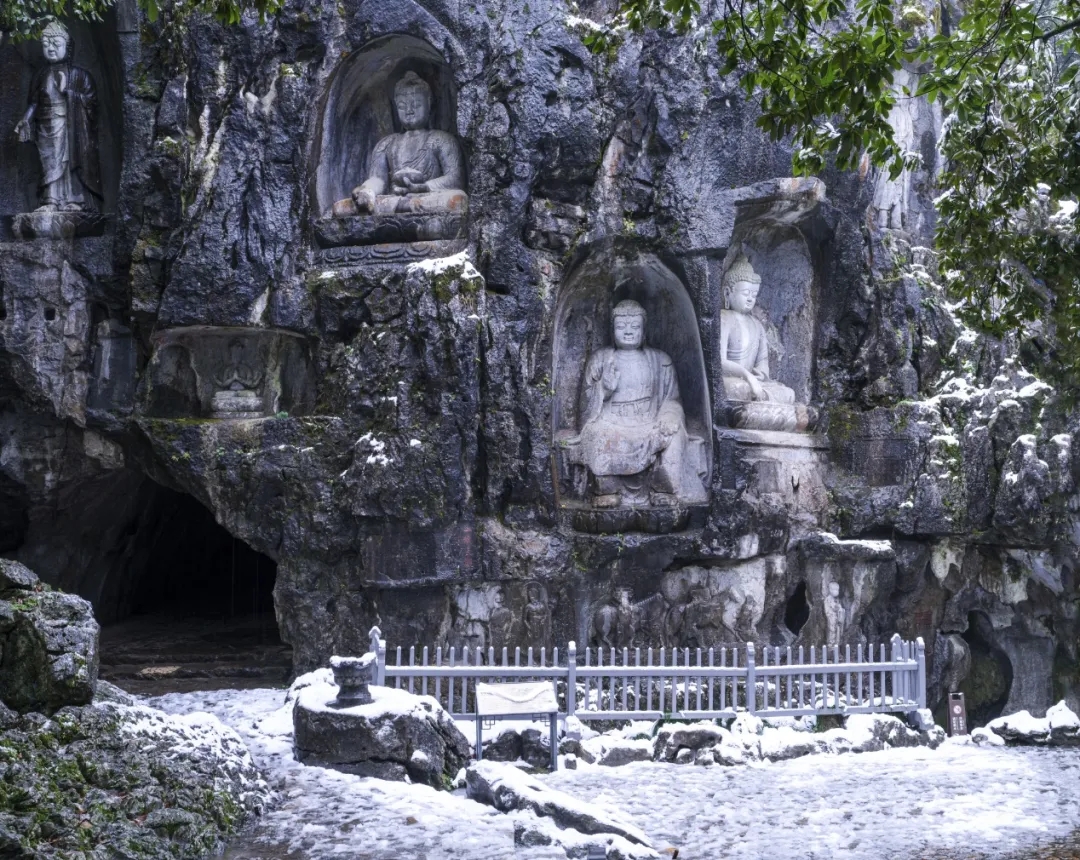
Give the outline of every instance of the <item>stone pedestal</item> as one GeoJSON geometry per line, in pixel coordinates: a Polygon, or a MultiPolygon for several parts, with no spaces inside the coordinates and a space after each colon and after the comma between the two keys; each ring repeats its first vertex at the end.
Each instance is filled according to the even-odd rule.
{"type": "Polygon", "coordinates": [[[38,238],[67,239],[79,237],[102,235],[107,221],[106,217],[95,212],[74,210],[75,211],[39,211],[18,214],[13,217],[12,230],[17,239],[28,240],[38,238]]]}
{"type": "Polygon", "coordinates": [[[217,419],[255,419],[264,417],[263,397],[256,391],[250,390],[225,390],[216,392],[213,396],[211,417],[217,419]]]}
{"type": "Polygon", "coordinates": [[[468,762],[470,754],[469,743],[449,715],[434,698],[414,695],[402,690],[376,686],[369,687],[369,703],[342,707],[338,700],[339,687],[321,681],[312,673],[313,682],[299,691],[293,712],[295,759],[305,764],[326,767],[353,774],[397,781],[410,780],[443,789],[468,762]]]}
{"type": "Polygon", "coordinates": [[[825,437],[802,433],[724,428],[717,428],[717,442],[720,460],[721,487],[725,489],[737,489],[740,474],[748,474],[746,491],[757,496],[770,495],[779,496],[795,517],[802,516],[815,520],[828,503],[825,482],[830,456],[830,443],[825,437]]]}

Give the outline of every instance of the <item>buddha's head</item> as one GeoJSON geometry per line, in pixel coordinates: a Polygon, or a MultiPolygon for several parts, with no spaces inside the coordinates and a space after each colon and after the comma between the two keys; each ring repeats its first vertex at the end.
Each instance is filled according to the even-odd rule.
{"type": "Polygon", "coordinates": [[[745,313],[752,311],[755,305],[761,282],[761,278],[755,271],[745,255],[740,255],[725,273],[723,281],[723,290],[726,307],[736,312],[745,313]]]}
{"type": "Polygon", "coordinates": [[[839,584],[834,581],[830,581],[827,587],[829,596],[835,599],[840,597],[841,590],[839,584]]]}
{"type": "Polygon", "coordinates": [[[620,349],[638,349],[643,346],[646,315],[644,308],[636,302],[631,300],[625,300],[616,305],[612,312],[613,338],[616,347],[620,349]]]}
{"type": "Polygon", "coordinates": [[[431,111],[432,95],[430,87],[416,72],[409,71],[396,83],[394,90],[394,104],[400,122],[404,130],[427,129],[431,111]]]}
{"type": "Polygon", "coordinates": [[[55,21],[48,23],[42,34],[42,45],[44,56],[49,63],[57,63],[63,61],[67,56],[70,40],[69,33],[62,23],[55,21]]]}

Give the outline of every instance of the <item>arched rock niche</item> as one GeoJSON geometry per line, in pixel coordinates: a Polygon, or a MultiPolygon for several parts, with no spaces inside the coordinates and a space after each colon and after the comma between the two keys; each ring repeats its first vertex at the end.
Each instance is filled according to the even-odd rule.
{"type": "MultiPolygon", "coordinates": [[[[769,365],[771,378],[792,389],[797,403],[810,405],[814,398],[814,363],[823,247],[832,234],[824,185],[816,180],[802,180],[792,189],[765,188],[766,193],[737,201],[733,232],[724,259],[715,261],[717,281],[721,283],[724,273],[740,255],[745,254],[762,280],[753,314],[764,326],[769,348],[769,365]]],[[[722,376],[717,374],[715,397],[718,407],[725,399],[722,376]]],[[[721,328],[717,326],[716,331],[718,355],[721,328]]],[[[720,414],[720,424],[727,423],[727,415],[720,414]]]]}
{"type": "Polygon", "coordinates": [[[153,352],[140,398],[144,414],[161,418],[198,418],[225,417],[215,410],[215,395],[224,388],[230,366],[238,362],[242,367],[241,376],[248,378],[258,402],[251,411],[259,414],[239,414],[235,417],[255,417],[272,416],[281,411],[294,415],[308,414],[313,408],[316,389],[314,371],[307,341],[300,336],[284,330],[198,326],[165,330],[155,335],[153,352]]]}
{"type": "MultiPolygon", "coordinates": [[[[0,241],[12,239],[12,215],[34,211],[39,206],[38,191],[40,164],[33,143],[18,143],[13,129],[28,107],[28,96],[34,74],[46,64],[39,40],[16,44],[8,42],[0,46],[0,141],[4,142],[0,147],[0,241]]],[[[101,207],[104,214],[115,212],[122,156],[122,127],[121,104],[123,89],[120,38],[116,31],[115,12],[110,10],[103,23],[92,25],[76,22],[69,23],[70,37],[69,58],[73,64],[89,72],[93,78],[97,97],[97,141],[103,199],[101,207]]],[[[98,229],[104,227],[104,220],[95,222],[98,229]]]]}
{"type": "Polygon", "coordinates": [[[570,512],[574,528],[591,532],[632,531],[665,532],[687,527],[703,516],[711,481],[712,461],[711,405],[697,317],[684,283],[655,255],[648,253],[622,253],[610,248],[596,249],[569,277],[562,290],[556,313],[553,359],[554,399],[552,421],[559,507],[570,512]],[[646,310],[645,345],[666,352],[672,360],[688,434],[701,440],[704,500],[696,505],[681,504],[667,509],[652,507],[604,510],[593,508],[588,493],[586,468],[570,463],[559,443],[580,430],[582,379],[590,354],[612,345],[612,308],[626,299],[638,302],[646,310]]]}
{"type": "Polygon", "coordinates": [[[431,88],[434,101],[431,128],[456,134],[456,96],[449,67],[441,54],[426,41],[406,35],[390,35],[373,40],[343,62],[335,74],[322,107],[322,119],[317,142],[317,164],[313,194],[316,217],[325,215],[334,202],[348,197],[353,187],[360,184],[367,175],[369,158],[377,142],[385,136],[403,130],[397,127],[391,100],[393,86],[408,70],[417,73],[431,88]]]}

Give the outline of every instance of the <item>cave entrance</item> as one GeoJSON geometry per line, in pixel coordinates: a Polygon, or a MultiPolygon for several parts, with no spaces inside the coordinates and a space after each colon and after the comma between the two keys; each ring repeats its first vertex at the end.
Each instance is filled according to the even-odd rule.
{"type": "Polygon", "coordinates": [[[810,613],[810,608],[807,596],[806,581],[800,581],[791,597],[787,601],[785,606],[784,621],[785,626],[797,637],[809,619],[810,613]]]}
{"type": "Polygon", "coordinates": [[[102,629],[102,677],[140,695],[183,690],[279,685],[291,675],[291,649],[281,642],[272,602],[277,564],[219,526],[211,512],[192,497],[154,485],[141,488],[149,495],[136,520],[128,526],[130,558],[126,571],[115,573],[101,597],[101,613],[109,622],[102,629]]]}
{"type": "Polygon", "coordinates": [[[996,643],[993,628],[989,617],[981,611],[970,611],[968,618],[968,628],[961,636],[969,645],[971,653],[971,670],[959,686],[965,696],[970,727],[982,726],[1001,715],[1009,698],[1013,677],[1013,667],[1007,655],[996,643]]]}

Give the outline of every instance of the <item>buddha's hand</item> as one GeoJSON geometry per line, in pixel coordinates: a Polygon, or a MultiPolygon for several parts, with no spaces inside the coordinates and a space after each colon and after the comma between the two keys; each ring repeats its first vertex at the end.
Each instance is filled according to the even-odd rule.
{"type": "Polygon", "coordinates": [[[665,437],[669,437],[675,435],[679,430],[679,424],[675,419],[670,416],[661,416],[658,423],[658,428],[661,435],[665,437]]]}
{"type": "Polygon", "coordinates": [[[375,195],[370,191],[360,186],[354,188],[351,195],[358,211],[370,213],[374,211],[375,201],[375,195]]]}
{"type": "Polygon", "coordinates": [[[413,193],[428,193],[430,189],[421,171],[411,168],[404,168],[393,173],[392,182],[395,192],[402,194],[413,193]]]}
{"type": "Polygon", "coordinates": [[[752,374],[747,374],[747,381],[750,387],[752,396],[754,400],[767,400],[768,396],[764,388],[752,374]]]}
{"type": "Polygon", "coordinates": [[[618,389],[620,378],[620,373],[613,358],[609,357],[604,363],[601,378],[601,383],[604,390],[607,395],[613,394],[618,389]]]}
{"type": "Polygon", "coordinates": [[[25,143],[31,141],[32,137],[31,129],[29,124],[26,119],[22,119],[15,125],[14,132],[19,141],[25,143]]]}

